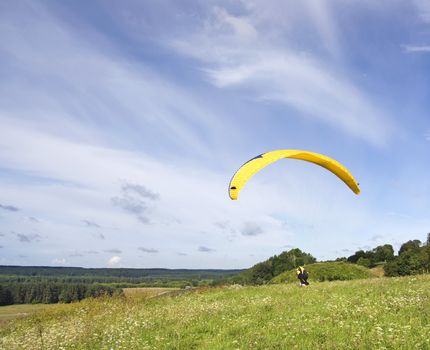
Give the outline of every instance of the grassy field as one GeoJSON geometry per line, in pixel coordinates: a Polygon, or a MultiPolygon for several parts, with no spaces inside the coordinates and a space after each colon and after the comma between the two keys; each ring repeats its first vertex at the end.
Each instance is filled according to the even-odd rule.
{"type": "Polygon", "coordinates": [[[149,299],[120,297],[84,301],[74,304],[58,306],[25,319],[12,321],[0,331],[0,349],[15,349],[430,349],[430,275],[404,278],[377,278],[362,280],[313,283],[308,287],[301,288],[294,284],[269,285],[257,287],[246,287],[234,286],[193,291],[175,296],[167,295],[149,299]]]}
{"type": "Polygon", "coordinates": [[[8,322],[13,319],[20,318],[24,318],[32,315],[38,312],[46,310],[50,308],[56,307],[56,305],[36,304],[21,304],[23,305],[18,305],[0,306],[0,327],[4,326],[8,322]]]}
{"type": "MultiPolygon", "coordinates": [[[[0,327],[4,326],[10,321],[18,318],[20,319],[28,317],[37,313],[42,313],[47,310],[55,308],[57,310],[61,307],[67,307],[67,306],[55,304],[19,304],[15,305],[1,306],[0,309],[0,327]]],[[[178,291],[181,289],[175,288],[124,288],[123,290],[125,297],[130,298],[137,299],[135,298],[147,299],[178,291]]]]}

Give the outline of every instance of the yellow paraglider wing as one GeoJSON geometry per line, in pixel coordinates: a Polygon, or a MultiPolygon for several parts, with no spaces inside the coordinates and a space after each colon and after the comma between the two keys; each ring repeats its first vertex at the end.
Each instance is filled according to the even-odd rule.
{"type": "Polygon", "coordinates": [[[350,172],[341,164],[335,160],[326,156],[317,153],[299,150],[278,150],[262,154],[246,162],[234,175],[229,186],[229,195],[232,200],[236,200],[240,191],[249,179],[256,173],[268,165],[282,158],[292,158],[307,161],[322,166],[334,174],[342,180],[354,193],[359,194],[360,190],[356,181],[350,172]]]}

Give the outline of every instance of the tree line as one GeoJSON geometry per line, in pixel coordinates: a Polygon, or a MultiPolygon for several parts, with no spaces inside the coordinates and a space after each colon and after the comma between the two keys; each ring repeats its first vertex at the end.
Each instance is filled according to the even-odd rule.
{"type": "MultiPolygon", "coordinates": [[[[363,266],[368,268],[372,268],[379,265],[384,267],[384,275],[389,277],[402,276],[425,273],[430,272],[430,232],[427,237],[427,241],[423,243],[419,240],[411,240],[402,244],[396,256],[393,246],[390,244],[383,244],[369,250],[359,250],[350,256],[346,257],[337,258],[336,261],[342,261],[363,266]]],[[[311,264],[317,262],[316,258],[309,254],[297,248],[283,252],[253,266],[225,280],[219,280],[220,284],[231,283],[250,284],[257,285],[267,283],[283,272],[293,269],[299,266],[311,264]]]]}
{"type": "Polygon", "coordinates": [[[124,285],[142,285],[150,287],[174,287],[179,285],[188,284],[193,280],[204,280],[198,276],[194,279],[178,279],[174,278],[170,279],[165,278],[155,279],[157,278],[133,277],[116,277],[82,276],[40,276],[18,275],[0,275],[0,284],[13,282],[22,283],[48,282],[53,283],[71,283],[90,284],[97,283],[101,284],[124,285]]]}
{"type": "Polygon", "coordinates": [[[430,270],[430,233],[428,233],[426,242],[422,242],[419,240],[409,240],[401,245],[397,255],[395,255],[393,247],[389,244],[381,245],[371,250],[366,251],[362,250],[358,250],[352,255],[347,258],[339,258],[338,261],[347,261],[351,263],[355,263],[363,266],[371,268],[379,265],[383,265],[384,271],[384,275],[389,277],[413,275],[417,274],[428,273],[430,270]]]}
{"type": "Polygon", "coordinates": [[[97,297],[102,295],[106,295],[110,296],[114,295],[118,295],[122,293],[122,289],[113,287],[94,284],[74,284],[52,283],[2,283],[0,286],[0,306],[16,304],[28,304],[43,303],[47,304],[54,303],[69,303],[81,300],[88,297],[97,297]]]}
{"type": "Polygon", "coordinates": [[[178,279],[182,280],[195,279],[211,279],[224,278],[236,274],[243,270],[235,269],[228,270],[218,269],[175,269],[153,268],[92,268],[70,267],[31,266],[22,266],[0,265],[0,275],[30,276],[34,277],[38,276],[43,277],[86,277],[94,279],[97,278],[103,279],[118,278],[138,278],[142,283],[144,279],[162,280],[160,279],[171,280],[178,279]]]}

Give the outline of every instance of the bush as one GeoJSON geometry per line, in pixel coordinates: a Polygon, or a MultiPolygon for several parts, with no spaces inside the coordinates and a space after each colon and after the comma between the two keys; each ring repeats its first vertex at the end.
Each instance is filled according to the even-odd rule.
{"type": "Polygon", "coordinates": [[[358,265],[368,268],[370,267],[371,263],[370,259],[366,258],[360,257],[357,262],[357,266],[358,265]]]}

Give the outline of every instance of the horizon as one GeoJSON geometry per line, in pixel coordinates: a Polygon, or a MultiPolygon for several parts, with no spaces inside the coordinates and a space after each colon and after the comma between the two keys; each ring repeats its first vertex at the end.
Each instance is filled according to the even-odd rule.
{"type": "MultiPolygon", "coordinates": [[[[67,268],[90,269],[130,269],[153,270],[196,270],[194,271],[202,270],[206,271],[213,270],[232,271],[236,270],[240,271],[249,269],[255,265],[242,268],[225,269],[219,268],[188,268],[176,267],[172,268],[162,267],[153,267],[149,268],[143,267],[124,267],[110,266],[102,267],[80,266],[74,265],[76,266],[52,265],[4,265],[0,264],[0,268],[3,267],[12,267],[45,268],[67,268]]],[[[348,258],[348,256],[340,256],[332,259],[325,260],[321,260],[317,259],[314,264],[332,262],[342,262],[336,259],[348,258]]],[[[265,258],[261,261],[255,262],[257,264],[263,261],[267,261],[272,258],[280,255],[294,249],[301,249],[299,248],[292,248],[273,255],[265,258]]],[[[376,246],[374,247],[369,247],[369,251],[375,250],[376,246]]],[[[313,255],[309,252],[302,251],[302,253],[313,255]]],[[[394,255],[398,254],[398,250],[394,250],[394,255]]],[[[422,245],[425,242],[418,239],[422,245]]],[[[358,251],[353,252],[352,255],[358,252],[358,251]]],[[[381,243],[380,246],[384,245],[384,243],[381,243]]],[[[427,235],[429,238],[430,232],[427,235]]]]}
{"type": "Polygon", "coordinates": [[[173,268],[164,268],[160,267],[156,268],[143,268],[135,267],[131,268],[125,267],[101,267],[95,268],[91,267],[73,266],[54,266],[50,265],[46,266],[36,265],[38,266],[28,265],[0,265],[0,268],[5,267],[11,267],[38,268],[63,268],[68,269],[66,268],[88,269],[118,269],[116,270],[123,269],[146,270],[182,270],[205,271],[237,271],[235,270],[241,271],[245,269],[195,269],[173,268]]]}
{"type": "Polygon", "coordinates": [[[384,244],[392,244],[396,252],[406,240],[424,240],[430,229],[430,73],[430,4],[425,1],[374,2],[310,1],[208,1],[141,3],[134,1],[59,2],[40,0],[0,3],[0,92],[0,265],[100,268],[243,269],[297,246],[321,260],[330,260],[384,244]],[[261,153],[282,149],[300,149],[324,154],[343,164],[360,183],[361,195],[355,196],[336,176],[316,165],[291,159],[280,160],[257,174],[243,188],[237,201],[231,201],[228,195],[229,180],[242,164],[261,153]]]}

